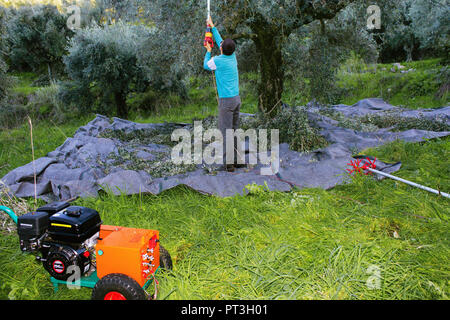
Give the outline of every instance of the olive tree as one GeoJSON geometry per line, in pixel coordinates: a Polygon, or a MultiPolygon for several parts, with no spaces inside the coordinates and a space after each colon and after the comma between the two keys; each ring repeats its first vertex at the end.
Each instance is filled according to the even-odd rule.
{"type": "Polygon", "coordinates": [[[0,107],[1,109],[1,104],[5,99],[7,95],[9,89],[12,83],[11,77],[7,74],[8,66],[5,60],[6,53],[6,49],[4,40],[5,30],[6,17],[6,13],[4,9],[0,7],[0,107]]]}
{"type": "Polygon", "coordinates": [[[145,81],[145,74],[138,64],[138,52],[143,40],[151,35],[151,30],[142,26],[133,26],[120,23],[112,25],[98,26],[77,30],[76,35],[71,39],[67,55],[64,59],[67,74],[76,84],[76,88],[88,89],[84,94],[88,96],[98,93],[100,100],[100,104],[108,104],[111,98],[114,103],[118,117],[128,118],[128,107],[126,101],[126,97],[132,86],[138,89],[145,81]]]}
{"type": "MultiPolygon", "coordinates": [[[[299,28],[315,21],[331,19],[349,4],[357,0],[222,0],[212,1],[213,19],[221,30],[224,36],[234,39],[249,39],[254,43],[258,60],[260,75],[258,89],[260,109],[270,116],[274,116],[279,108],[284,87],[285,67],[283,56],[283,48],[290,34],[299,28]]],[[[197,1],[157,0],[151,3],[157,8],[151,11],[155,13],[154,20],[168,30],[166,34],[184,47],[180,52],[189,52],[194,49],[200,52],[202,34],[206,17],[206,1],[197,1]]]]}
{"type": "MultiPolygon", "coordinates": [[[[304,78],[308,80],[309,98],[314,99],[321,103],[339,103],[339,100],[345,91],[337,86],[336,81],[337,72],[342,64],[353,54],[363,59],[367,63],[376,63],[378,56],[376,43],[367,28],[367,21],[364,17],[367,10],[367,5],[362,1],[348,6],[332,19],[328,20],[321,20],[311,23],[307,28],[308,32],[303,44],[306,53],[302,55],[298,55],[294,56],[295,62],[289,65],[304,78]]],[[[295,46],[298,42],[289,45],[295,46]]]]}
{"type": "Polygon", "coordinates": [[[183,85],[180,73],[173,62],[176,57],[170,50],[170,45],[158,28],[128,24],[120,21],[111,25],[95,26],[78,30],[70,43],[68,55],[64,57],[66,72],[72,81],[63,85],[65,89],[61,94],[64,100],[79,103],[79,107],[90,110],[96,102],[101,107],[102,111],[114,104],[118,117],[127,118],[129,113],[129,107],[127,103],[127,95],[131,92],[142,92],[149,88],[161,93],[172,91],[183,92],[183,85]]]}
{"type": "Polygon", "coordinates": [[[439,56],[448,58],[448,54],[450,27],[450,0],[405,0],[393,1],[379,0],[377,2],[380,6],[383,13],[382,28],[375,34],[380,47],[380,54],[382,62],[389,62],[401,60],[410,60],[423,58],[425,56],[439,56]]]}
{"type": "Polygon", "coordinates": [[[50,74],[61,71],[63,67],[62,58],[65,53],[68,40],[74,33],[67,26],[67,18],[66,14],[58,11],[57,7],[50,5],[37,5],[35,6],[22,6],[16,9],[14,8],[9,9],[8,18],[6,24],[6,41],[9,51],[9,59],[11,68],[20,71],[30,71],[39,72],[48,71],[50,74]]]}
{"type": "Polygon", "coordinates": [[[414,31],[416,37],[420,42],[420,48],[434,52],[438,55],[442,56],[447,55],[448,59],[450,38],[449,40],[450,30],[450,0],[435,0],[425,1],[413,0],[408,14],[412,22],[412,28],[414,31]]]}

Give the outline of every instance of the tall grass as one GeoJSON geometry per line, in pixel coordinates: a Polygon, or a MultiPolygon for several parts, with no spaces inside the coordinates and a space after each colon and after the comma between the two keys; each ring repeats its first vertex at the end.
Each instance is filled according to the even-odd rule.
{"type": "MultiPolygon", "coordinates": [[[[392,180],[377,181],[369,177],[355,177],[345,184],[328,191],[317,189],[294,190],[288,193],[253,190],[250,195],[224,198],[203,195],[185,187],[178,187],[156,196],[150,195],[115,196],[106,192],[97,198],[78,199],[75,204],[91,207],[99,211],[105,224],[160,230],[161,244],[171,253],[174,264],[173,271],[159,274],[160,286],[159,299],[449,299],[449,203],[446,199],[392,180]]],[[[31,256],[20,253],[17,235],[6,228],[0,228],[0,299],[90,299],[91,289],[70,290],[64,287],[54,294],[47,272],[31,256]]],[[[365,150],[364,154],[375,156],[387,162],[402,161],[402,168],[396,175],[446,192],[450,191],[449,159],[450,139],[444,138],[414,144],[397,141],[375,149],[365,150]]],[[[15,129],[0,132],[0,176],[31,161],[28,124],[15,129]]],[[[183,122],[214,113],[215,103],[212,88],[205,84],[193,91],[192,105],[181,103],[157,115],[140,119],[147,122],[178,121],[183,122]],[[203,109],[206,101],[210,109],[203,109]]],[[[61,144],[92,117],[87,115],[85,119],[57,126],[50,121],[43,121],[34,126],[34,138],[36,158],[43,156],[61,144]]],[[[249,110],[256,107],[256,101],[249,93],[249,110]]],[[[243,92],[251,93],[251,82],[243,92]]]]}
{"type": "Polygon", "coordinates": [[[399,69],[392,73],[393,64],[380,64],[370,67],[360,63],[356,63],[356,70],[351,61],[349,61],[350,67],[344,65],[338,75],[338,86],[344,89],[346,93],[341,99],[341,103],[351,105],[362,99],[370,97],[376,97],[381,98],[393,105],[406,107],[411,109],[432,108],[445,106],[449,104],[448,93],[439,98],[438,94],[441,84],[440,74],[443,67],[440,63],[440,59],[432,59],[430,60],[407,62],[401,62],[405,67],[404,71],[412,70],[406,73],[401,73],[399,69]]]}
{"type": "MultiPolygon", "coordinates": [[[[297,190],[289,193],[259,191],[250,195],[225,198],[206,196],[184,187],[169,190],[158,196],[147,195],[119,196],[104,193],[100,198],[80,199],[76,204],[98,209],[105,224],[160,230],[162,243],[172,255],[175,270],[160,274],[160,298],[171,299],[448,299],[449,256],[448,229],[448,200],[391,180],[377,181],[369,177],[356,177],[348,184],[326,191],[318,189],[297,190]],[[369,284],[374,267],[379,271],[379,287],[374,288],[369,284]]],[[[19,252],[17,235],[4,233],[0,238],[0,260],[1,298],[46,299],[90,299],[90,289],[70,290],[63,288],[57,293],[53,293],[47,274],[32,258],[19,252]]],[[[449,139],[440,139],[417,144],[396,142],[368,152],[389,161],[401,160],[405,166],[397,175],[417,181],[426,181],[431,187],[441,183],[442,188],[449,188],[448,176],[445,172],[446,164],[441,157],[449,152],[449,139]],[[416,169],[423,166],[425,172],[416,169]]]]}
{"type": "MultiPolygon", "coordinates": [[[[2,177],[11,170],[24,165],[32,161],[31,154],[30,136],[29,125],[25,119],[22,125],[14,129],[6,130],[0,130],[0,177],[2,177]]],[[[80,126],[85,125],[88,121],[93,120],[88,116],[76,119],[70,123],[62,125],[57,125],[51,120],[45,120],[33,126],[34,146],[36,151],[35,155],[36,159],[44,156],[49,152],[54,150],[64,142],[68,137],[72,137],[75,132],[80,126]]]]}

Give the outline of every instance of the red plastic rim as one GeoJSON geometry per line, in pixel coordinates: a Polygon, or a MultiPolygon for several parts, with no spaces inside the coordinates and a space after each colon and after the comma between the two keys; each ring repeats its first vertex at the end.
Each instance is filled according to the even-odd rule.
{"type": "Polygon", "coordinates": [[[112,292],[109,292],[105,295],[104,300],[127,300],[121,293],[114,291],[110,291],[112,292]]]}

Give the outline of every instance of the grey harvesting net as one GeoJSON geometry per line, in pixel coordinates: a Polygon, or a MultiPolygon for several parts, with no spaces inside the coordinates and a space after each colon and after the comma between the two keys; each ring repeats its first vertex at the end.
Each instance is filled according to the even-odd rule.
{"type": "MultiPolygon", "coordinates": [[[[295,186],[300,188],[315,187],[329,189],[346,181],[346,168],[356,151],[360,151],[370,147],[376,147],[398,139],[410,142],[416,142],[449,135],[449,131],[438,132],[414,129],[395,131],[390,127],[381,129],[371,126],[358,130],[352,129],[335,119],[350,120],[357,118],[383,115],[403,119],[432,120],[447,126],[450,125],[450,107],[436,109],[406,110],[392,106],[380,99],[365,99],[352,106],[338,105],[324,109],[316,106],[308,106],[307,111],[309,119],[314,122],[329,143],[327,147],[307,153],[301,153],[290,150],[286,142],[279,145],[280,171],[274,175],[261,175],[261,164],[248,168],[239,169],[232,173],[222,171],[214,172],[208,171],[201,165],[175,165],[170,161],[171,147],[175,144],[170,141],[170,134],[174,129],[185,128],[192,129],[192,125],[179,123],[165,124],[140,124],[116,118],[110,119],[100,115],[86,125],[78,129],[73,137],[67,139],[60,147],[34,162],[13,170],[0,179],[16,197],[33,197],[35,192],[33,175],[35,170],[37,177],[37,195],[45,200],[66,199],[78,196],[97,196],[100,190],[109,190],[116,194],[123,193],[127,194],[146,193],[156,194],[179,185],[185,185],[200,192],[223,197],[246,193],[245,186],[250,184],[265,185],[271,190],[289,191],[295,186]]],[[[377,161],[377,169],[389,173],[399,170],[402,163],[388,164],[377,161]]]]}

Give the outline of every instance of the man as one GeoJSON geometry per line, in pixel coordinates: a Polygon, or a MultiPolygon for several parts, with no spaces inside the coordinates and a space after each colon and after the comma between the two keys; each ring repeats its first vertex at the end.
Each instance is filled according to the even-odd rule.
{"type": "Polygon", "coordinates": [[[211,58],[211,47],[208,42],[205,47],[207,51],[204,60],[204,69],[215,72],[216,81],[219,100],[218,125],[223,137],[223,161],[225,170],[231,172],[239,165],[236,164],[235,145],[236,141],[233,141],[232,147],[226,148],[226,130],[231,129],[236,130],[239,126],[239,116],[241,101],[239,94],[239,79],[237,63],[235,52],[236,45],[234,41],[228,38],[223,41],[211,18],[209,16],[207,22],[212,29],[213,37],[220,49],[222,55],[211,58]]]}

